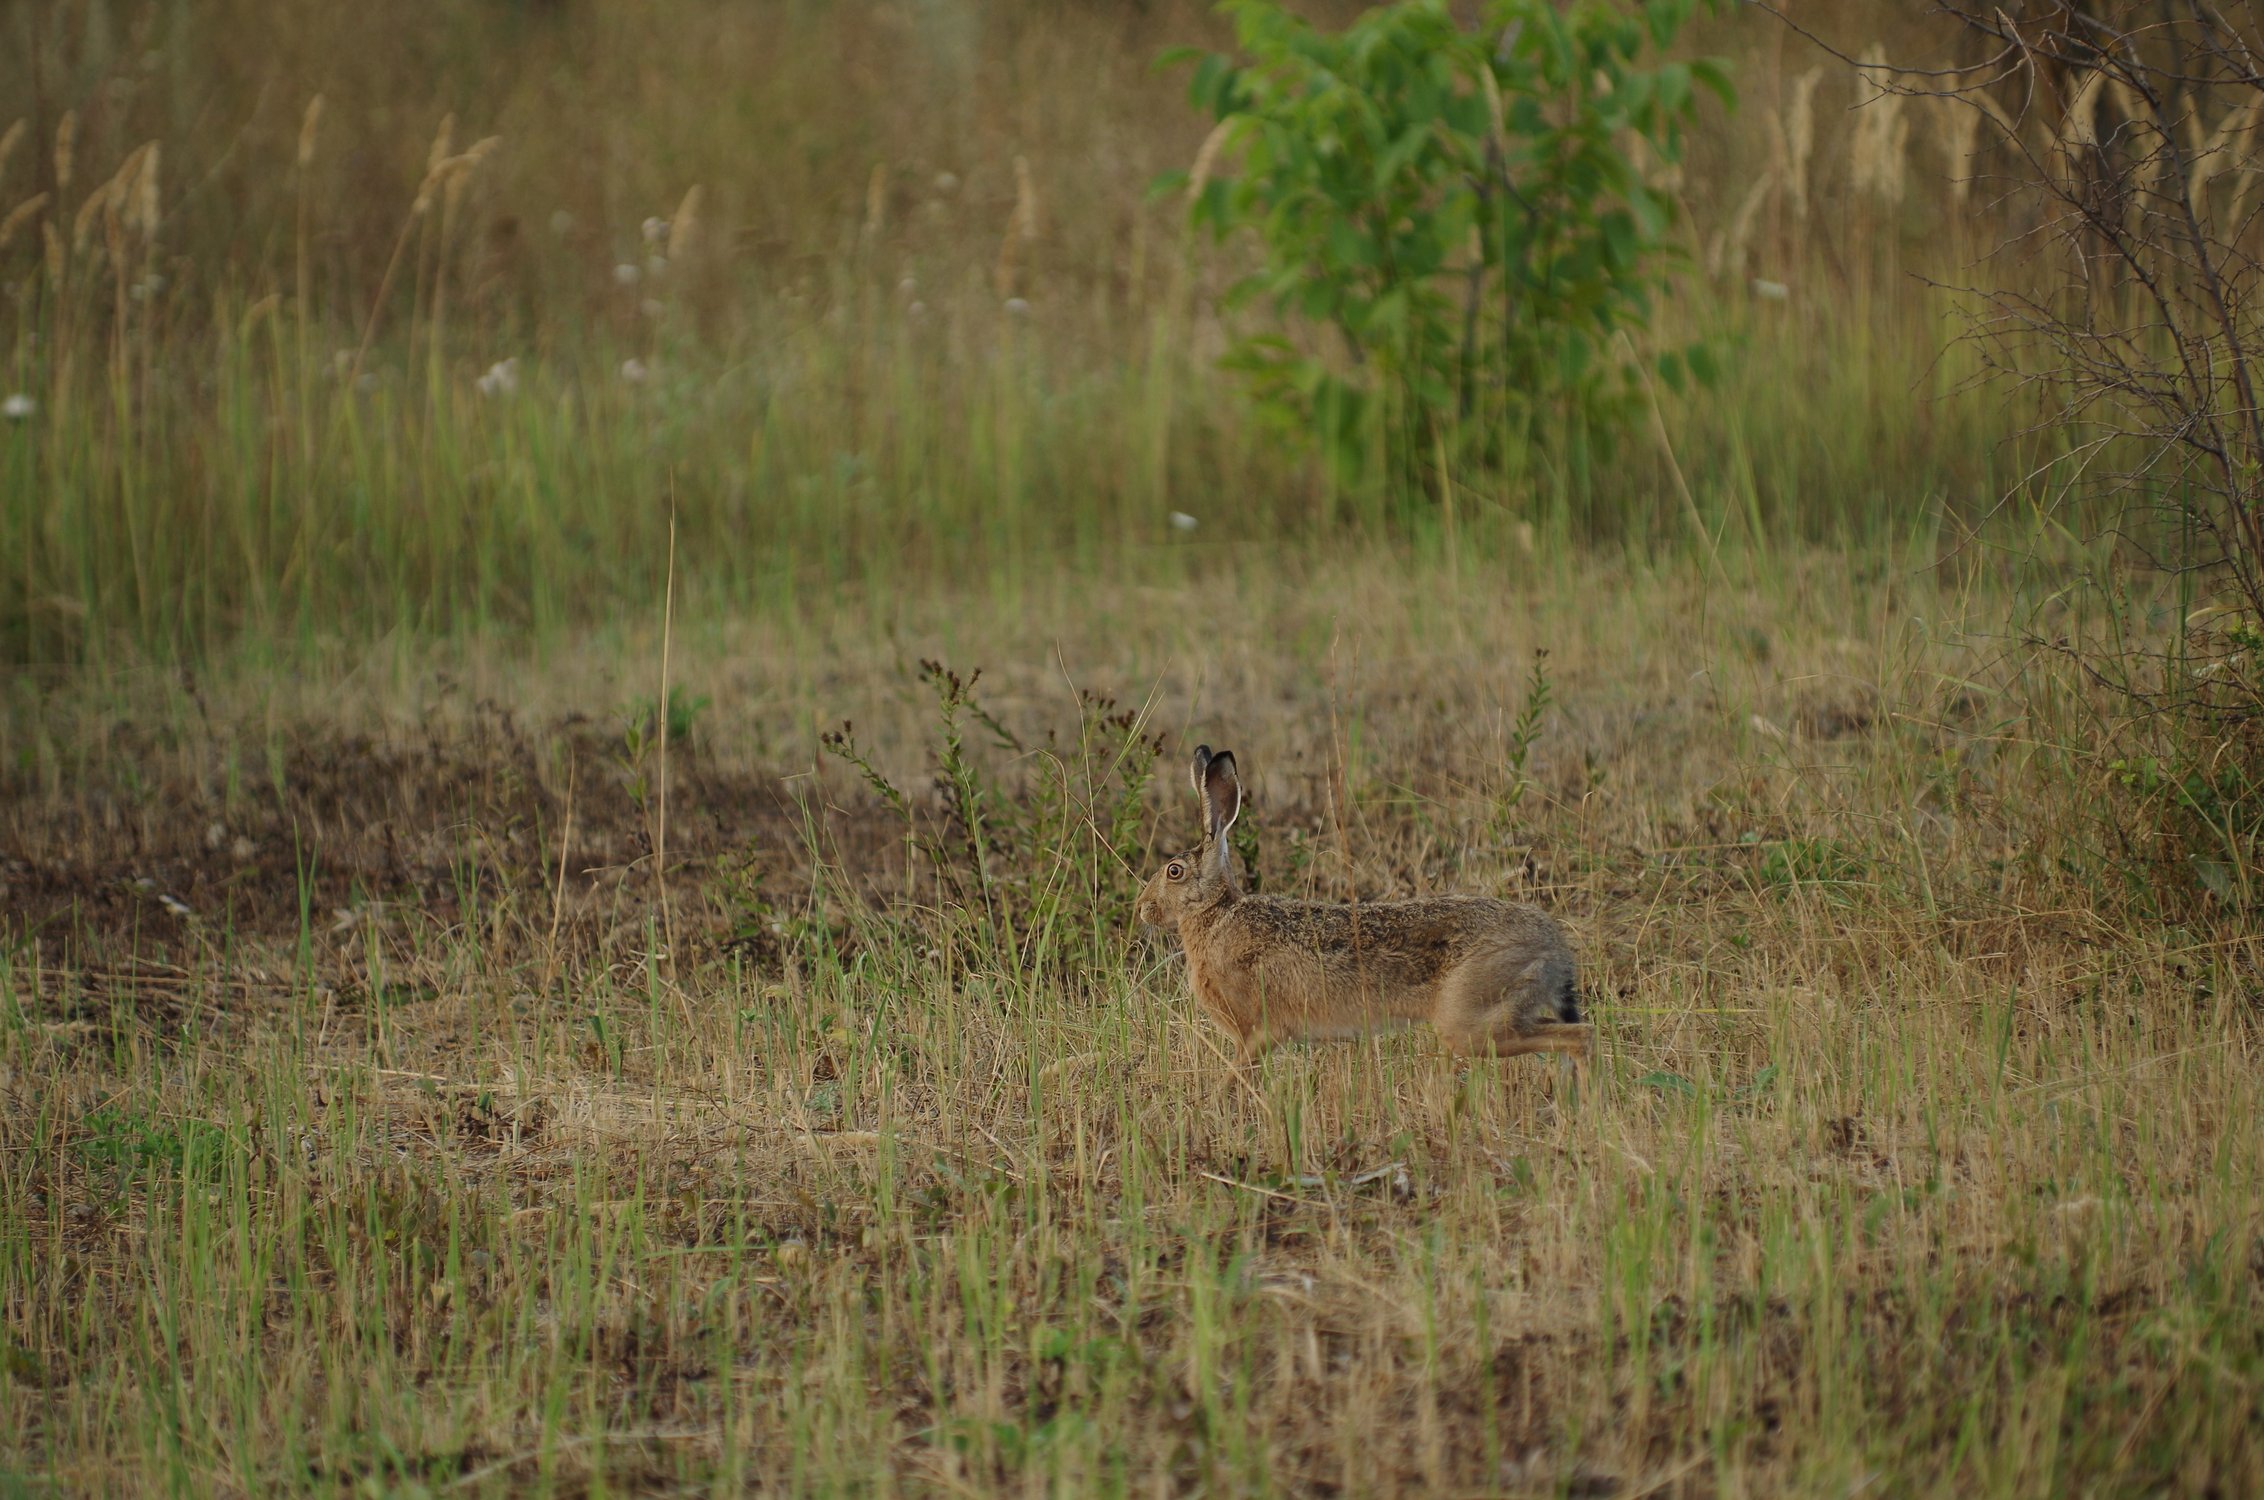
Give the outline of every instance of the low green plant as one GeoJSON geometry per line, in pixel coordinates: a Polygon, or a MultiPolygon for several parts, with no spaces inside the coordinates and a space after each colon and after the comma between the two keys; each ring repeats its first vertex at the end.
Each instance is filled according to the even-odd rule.
{"type": "Polygon", "coordinates": [[[2210,632],[2195,631],[2201,660],[2176,664],[2180,680],[2174,689],[2155,695],[2175,709],[2126,715],[2115,736],[2126,751],[2106,763],[2115,791],[2110,855],[2148,905],[2160,910],[2181,889],[2231,912],[2250,912],[2264,901],[2264,676],[2255,665],[2264,649],[2264,631],[2243,618],[2210,632]]]}
{"type": "Polygon", "coordinates": [[[657,745],[663,717],[668,743],[682,748],[691,739],[699,718],[711,704],[710,696],[692,694],[678,684],[669,688],[665,716],[659,712],[657,700],[646,700],[633,705],[625,716],[624,749],[631,760],[640,760],[646,750],[657,745]]]}
{"type": "Polygon", "coordinates": [[[104,1105],[90,1112],[83,1120],[77,1148],[83,1159],[122,1171],[130,1170],[184,1172],[193,1175],[215,1171],[228,1142],[228,1132],[220,1126],[203,1120],[168,1121],[125,1106],[104,1105]]]}
{"type": "Polygon", "coordinates": [[[1848,889],[1861,885],[1871,878],[1872,865],[1859,851],[1840,841],[1825,837],[1800,837],[1761,843],[1757,874],[1760,886],[1782,896],[1802,889],[1817,892],[1834,901],[1845,900],[1848,889]]]}
{"type": "MultiPolygon", "coordinates": [[[[1187,194],[1192,222],[1223,239],[1248,231],[1262,247],[1258,266],[1235,283],[1231,300],[1268,305],[1278,327],[1238,338],[1226,357],[1276,421],[1319,438],[1340,470],[1443,484],[1434,460],[1501,464],[1539,431],[1609,427],[1629,415],[1642,387],[1632,362],[1676,256],[1674,201],[1660,174],[1677,164],[1702,91],[1733,101],[1725,66],[1710,60],[1663,59],[1699,0],[1651,0],[1637,8],[1607,0],[1488,0],[1476,25],[1464,25],[1443,0],[1402,0],[1370,9],[1341,31],[1323,31],[1272,0],[1229,0],[1240,55],[1167,54],[1195,64],[1190,97],[1219,122],[1193,169],[1158,180],[1187,194]]],[[[1657,372],[1671,387],[1715,369],[1708,346],[1696,343],[1655,356],[1657,372]]]]}
{"type": "MultiPolygon", "coordinates": [[[[1517,811],[1533,785],[1528,769],[1532,751],[1555,700],[1547,668],[1547,650],[1536,651],[1525,685],[1522,705],[1510,731],[1505,760],[1507,783],[1494,800],[1491,823],[1497,836],[1508,833],[1517,811]]],[[[1591,766],[1590,780],[1597,777],[1591,766]]]]}
{"type": "Polygon", "coordinates": [[[1164,738],[1146,733],[1144,715],[1100,694],[1080,692],[1074,742],[1055,731],[1030,737],[1010,727],[979,698],[980,670],[964,675],[938,661],[922,660],[917,675],[936,697],[933,800],[917,799],[884,773],[859,743],[851,721],[821,736],[821,749],[850,766],[902,827],[913,866],[934,885],[927,915],[945,936],[971,940],[975,950],[1019,973],[1050,972],[1072,958],[1087,958],[1119,942],[1145,871],[1147,794],[1164,738]]]}

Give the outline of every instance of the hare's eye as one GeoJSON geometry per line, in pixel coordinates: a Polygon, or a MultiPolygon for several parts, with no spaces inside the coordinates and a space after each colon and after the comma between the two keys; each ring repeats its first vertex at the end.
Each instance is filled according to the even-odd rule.
{"type": "Polygon", "coordinates": [[[1184,878],[1184,866],[1180,863],[1174,862],[1167,866],[1166,876],[1173,881],[1178,881],[1184,878]]]}

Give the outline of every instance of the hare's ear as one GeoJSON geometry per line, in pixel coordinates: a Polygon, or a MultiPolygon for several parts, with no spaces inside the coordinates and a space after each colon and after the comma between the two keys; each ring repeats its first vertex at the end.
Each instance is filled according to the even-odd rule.
{"type": "Polygon", "coordinates": [[[1223,865],[1225,836],[1238,815],[1241,801],[1241,790],[1232,752],[1223,751],[1209,759],[1205,767],[1202,786],[1206,817],[1206,839],[1220,849],[1223,865]]]}
{"type": "Polygon", "coordinates": [[[1212,753],[1208,745],[1199,745],[1194,752],[1191,765],[1191,779],[1192,785],[1199,799],[1205,797],[1205,776],[1206,770],[1212,759],[1212,753]]]}

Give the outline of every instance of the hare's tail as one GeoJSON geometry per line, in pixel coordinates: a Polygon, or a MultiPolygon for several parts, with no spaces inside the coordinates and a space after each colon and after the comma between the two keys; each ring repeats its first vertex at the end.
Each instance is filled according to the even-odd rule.
{"type": "Polygon", "coordinates": [[[1559,993],[1555,999],[1559,1018],[1563,1023],[1576,1024],[1582,1020],[1581,1008],[1573,974],[1568,971],[1563,976],[1559,993]]]}

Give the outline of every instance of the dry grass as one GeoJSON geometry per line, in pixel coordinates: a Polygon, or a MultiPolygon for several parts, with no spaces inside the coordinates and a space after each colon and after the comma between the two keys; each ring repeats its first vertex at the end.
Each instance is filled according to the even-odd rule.
{"type": "MultiPolygon", "coordinates": [[[[0,1188],[10,1379],[0,1391],[6,1465],[74,1491],[707,1490],[1656,1494],[2250,1492],[2264,1480],[2254,939],[2115,929],[2021,856],[2027,773],[1993,648],[1960,632],[2004,609],[1988,588],[1807,554],[1748,579],[1547,559],[1485,580],[1372,558],[1292,576],[1274,561],[1226,559],[1174,586],[1041,585],[1020,601],[898,594],[804,625],[683,628],[672,670],[718,703],[678,753],[669,809],[677,951],[665,955],[646,873],[650,761],[624,747],[615,710],[653,680],[656,638],[542,665],[367,659],[354,689],[215,681],[178,700],[149,684],[59,702],[8,810],[8,904],[46,916],[0,978],[0,1188]],[[935,728],[904,661],[928,652],[991,665],[984,701],[1012,728],[1074,724],[1074,684],[1128,693],[1171,740],[1231,741],[1251,770],[1267,881],[1323,891],[1501,890],[1545,902],[1575,930],[1604,1042],[1593,1067],[1457,1065],[1425,1033],[1283,1051],[1243,1074],[1186,1000],[1169,956],[1124,930],[1068,938],[1040,965],[894,896],[904,877],[901,832],[812,734],[846,714],[887,773],[917,787],[935,728]],[[1545,645],[1560,700],[1514,798],[1506,750],[1531,650],[1545,645]]],[[[1174,775],[1156,789],[1144,844],[1176,844],[1193,818],[1174,775]]],[[[1044,781],[1037,756],[990,760],[1003,796],[1044,781]]],[[[1053,853],[1138,871],[1149,848],[1053,853]]]]}

